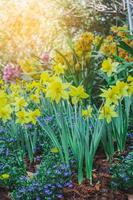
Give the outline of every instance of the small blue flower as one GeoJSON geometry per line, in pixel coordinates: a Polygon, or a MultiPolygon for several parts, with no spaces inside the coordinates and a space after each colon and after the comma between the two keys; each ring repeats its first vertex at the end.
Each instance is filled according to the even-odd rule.
{"type": "Polygon", "coordinates": [[[5,132],[4,128],[0,127],[0,133],[4,133],[5,132]]]}
{"type": "Polygon", "coordinates": [[[22,181],[27,181],[29,179],[25,176],[21,176],[20,179],[22,181]]]}
{"type": "Polygon", "coordinates": [[[60,170],[59,169],[55,171],[57,175],[61,175],[62,174],[60,170]]]}
{"type": "Polygon", "coordinates": [[[64,187],[65,186],[59,183],[56,184],[57,188],[59,188],[60,189],[64,187]]]}
{"type": "Polygon", "coordinates": [[[65,172],[64,175],[65,177],[70,176],[71,176],[71,172],[65,172]]]}
{"type": "Polygon", "coordinates": [[[51,195],[52,193],[52,191],[48,189],[44,189],[44,195],[51,195]]]}
{"type": "Polygon", "coordinates": [[[126,182],[127,182],[131,179],[127,176],[126,176],[122,178],[124,179],[123,180],[126,182]]]}
{"type": "Polygon", "coordinates": [[[70,181],[64,184],[66,185],[63,186],[70,188],[74,187],[73,186],[73,185],[72,181],[70,181]]]}
{"type": "Polygon", "coordinates": [[[128,137],[133,138],[133,133],[129,133],[128,136],[128,137]]]}
{"type": "Polygon", "coordinates": [[[41,200],[41,198],[40,197],[36,197],[36,200],[41,200]]]}
{"type": "Polygon", "coordinates": [[[19,188],[19,192],[21,193],[25,193],[26,191],[27,190],[23,187],[21,188],[19,188]]]}

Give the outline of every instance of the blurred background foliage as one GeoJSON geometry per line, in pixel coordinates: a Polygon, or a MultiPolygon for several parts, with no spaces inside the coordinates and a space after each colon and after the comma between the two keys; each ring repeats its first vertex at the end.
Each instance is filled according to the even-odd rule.
{"type": "Polygon", "coordinates": [[[2,67],[9,62],[18,63],[18,60],[25,59],[23,58],[39,57],[42,52],[50,52],[57,48],[67,48],[67,42],[68,38],[76,36],[81,33],[86,31],[93,32],[104,35],[108,35],[111,25],[117,25],[121,26],[127,21],[126,12],[124,4],[122,0],[115,1],[113,0],[92,0],[91,2],[88,0],[43,0],[39,1],[33,0],[1,0],[0,3],[0,62],[2,67]]]}
{"type": "Polygon", "coordinates": [[[110,27],[113,25],[121,26],[127,20],[125,4],[123,0],[113,1],[115,0],[91,0],[93,1],[85,0],[65,0],[61,2],[57,0],[58,5],[62,7],[63,11],[63,15],[61,17],[60,23],[63,28],[68,31],[68,30],[74,33],[80,30],[87,31],[92,31],[98,32],[104,34],[109,34],[110,27]]]}

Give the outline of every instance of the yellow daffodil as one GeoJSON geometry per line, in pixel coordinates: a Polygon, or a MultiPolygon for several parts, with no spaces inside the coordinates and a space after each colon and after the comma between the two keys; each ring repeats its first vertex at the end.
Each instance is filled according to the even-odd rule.
{"type": "Polygon", "coordinates": [[[88,118],[92,117],[92,107],[89,105],[86,110],[82,110],[82,115],[84,118],[88,118]]]}
{"type": "Polygon", "coordinates": [[[83,55],[83,54],[88,52],[90,51],[92,47],[92,43],[94,39],[94,35],[93,34],[89,32],[84,32],[86,33],[83,33],[79,39],[75,44],[75,49],[76,53],[79,57],[83,55]]]}
{"type": "Polygon", "coordinates": [[[40,80],[42,84],[46,84],[50,81],[50,77],[48,72],[43,72],[41,75],[41,76],[40,80]]]}
{"type": "Polygon", "coordinates": [[[10,90],[15,93],[18,92],[22,91],[21,90],[21,86],[18,84],[11,84],[10,86],[10,90]]]}
{"type": "Polygon", "coordinates": [[[5,180],[9,179],[10,177],[10,175],[5,173],[5,174],[0,175],[0,179],[5,180]]]}
{"type": "Polygon", "coordinates": [[[107,73],[108,76],[111,76],[113,72],[116,72],[118,64],[117,62],[111,62],[113,61],[109,58],[105,60],[104,60],[102,64],[102,68],[101,68],[103,72],[107,73]]]}
{"type": "Polygon", "coordinates": [[[123,81],[119,81],[119,79],[116,83],[116,85],[112,87],[113,90],[117,95],[120,100],[121,97],[128,96],[128,87],[129,87],[127,83],[123,81]]]}
{"type": "Polygon", "coordinates": [[[112,118],[117,117],[117,114],[114,110],[114,106],[112,106],[105,104],[100,111],[99,119],[104,119],[108,122],[106,123],[110,123],[112,119],[112,118]]]}
{"type": "Polygon", "coordinates": [[[27,106],[28,105],[24,98],[22,97],[17,97],[15,100],[15,104],[14,102],[15,108],[16,110],[20,110],[27,106]]]}
{"type": "Polygon", "coordinates": [[[1,107],[7,104],[8,100],[8,97],[6,93],[4,92],[6,91],[1,90],[0,93],[0,107],[1,107]]]}
{"type": "Polygon", "coordinates": [[[128,82],[133,82],[133,76],[129,75],[127,79],[128,82]]]}
{"type": "Polygon", "coordinates": [[[77,104],[80,100],[88,98],[90,96],[86,93],[85,92],[85,91],[83,87],[84,86],[78,86],[77,88],[73,86],[71,86],[70,90],[70,94],[72,97],[72,102],[73,104],[77,104]]]}
{"type": "Polygon", "coordinates": [[[115,42],[109,42],[108,40],[104,40],[104,42],[101,47],[100,50],[103,55],[110,56],[114,55],[116,52],[117,46],[115,42]]]}
{"type": "Polygon", "coordinates": [[[39,109],[36,109],[36,110],[28,112],[27,114],[28,120],[27,118],[28,122],[29,123],[36,124],[37,120],[37,119],[40,115],[41,114],[39,109]]]}
{"type": "Polygon", "coordinates": [[[0,118],[5,122],[11,118],[11,114],[13,111],[10,106],[10,105],[7,104],[7,105],[0,107],[0,118]]]}
{"type": "Polygon", "coordinates": [[[103,92],[100,96],[104,97],[106,99],[106,103],[109,104],[113,104],[111,103],[117,104],[118,102],[118,98],[119,100],[117,93],[115,92],[115,88],[110,88],[107,90],[102,90],[103,92]]]}
{"type": "Polygon", "coordinates": [[[40,102],[40,97],[39,93],[34,93],[36,94],[31,94],[29,98],[30,98],[31,101],[37,104],[41,103],[40,102]]]}
{"type": "Polygon", "coordinates": [[[128,91],[127,91],[129,96],[133,95],[133,84],[132,84],[130,85],[129,86],[128,91]]]}
{"type": "Polygon", "coordinates": [[[47,88],[46,91],[46,97],[51,99],[52,101],[56,101],[56,103],[60,103],[58,102],[62,99],[68,99],[69,97],[69,91],[68,93],[69,84],[61,83],[63,82],[59,79],[55,79],[57,80],[50,82],[52,83],[49,83],[47,88]]]}
{"type": "Polygon", "coordinates": [[[54,66],[53,65],[53,70],[56,76],[57,75],[61,75],[65,73],[65,70],[63,69],[65,69],[63,65],[59,64],[54,66]]]}
{"type": "Polygon", "coordinates": [[[55,147],[51,149],[51,152],[57,154],[55,153],[59,153],[59,149],[56,147],[55,147]]]}
{"type": "Polygon", "coordinates": [[[23,124],[21,125],[26,124],[29,122],[28,116],[28,112],[24,111],[26,110],[20,110],[22,111],[18,111],[16,114],[17,120],[16,118],[16,123],[23,124]]]}
{"type": "Polygon", "coordinates": [[[39,82],[35,81],[31,81],[33,82],[28,83],[26,89],[28,91],[32,91],[30,90],[36,89],[41,87],[39,82]]]}

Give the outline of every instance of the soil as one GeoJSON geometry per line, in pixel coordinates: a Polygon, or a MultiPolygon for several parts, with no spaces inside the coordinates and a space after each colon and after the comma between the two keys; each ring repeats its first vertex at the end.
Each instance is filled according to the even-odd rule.
{"type": "Polygon", "coordinates": [[[0,200],[10,200],[10,198],[8,196],[8,190],[7,190],[4,188],[0,188],[0,200]]]}
{"type": "Polygon", "coordinates": [[[111,180],[111,176],[109,173],[109,169],[110,165],[105,159],[101,158],[97,158],[94,165],[95,165],[95,170],[93,170],[93,185],[90,185],[88,181],[86,181],[82,184],[80,185],[74,180],[73,179],[74,187],[71,189],[66,189],[64,190],[65,200],[128,200],[128,199],[127,195],[122,192],[119,191],[115,192],[111,190],[110,185],[111,180]]]}

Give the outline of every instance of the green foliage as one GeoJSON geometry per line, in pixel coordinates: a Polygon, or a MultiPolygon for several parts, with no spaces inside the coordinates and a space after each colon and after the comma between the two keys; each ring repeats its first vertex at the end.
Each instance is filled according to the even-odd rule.
{"type": "Polygon", "coordinates": [[[122,102],[119,103],[117,111],[118,113],[118,117],[114,119],[113,118],[112,124],[114,136],[117,146],[117,150],[120,152],[123,152],[125,148],[125,143],[126,145],[128,130],[129,124],[129,120],[130,118],[128,117],[132,116],[131,108],[129,107],[131,107],[132,99],[128,97],[125,97],[122,102]]]}
{"type": "Polygon", "coordinates": [[[12,138],[8,138],[4,136],[0,138],[0,186],[2,187],[6,187],[10,189],[14,189],[15,187],[19,185],[18,177],[25,175],[26,175],[26,167],[23,161],[23,154],[21,150],[19,149],[13,150],[16,142],[17,141],[12,138]]]}
{"type": "Polygon", "coordinates": [[[70,103],[66,102],[66,103],[62,102],[61,103],[57,105],[53,105],[53,113],[52,115],[54,119],[54,127],[52,126],[53,122],[48,122],[44,124],[40,121],[39,122],[40,126],[41,126],[43,131],[49,136],[54,145],[58,148],[61,155],[62,160],[66,160],[64,161],[69,165],[70,156],[69,155],[69,148],[77,162],[78,174],[78,180],[80,184],[82,182],[84,177],[83,173],[84,165],[85,163],[86,169],[86,176],[90,181],[92,184],[92,169],[94,157],[100,141],[101,140],[103,125],[102,121],[98,121],[97,114],[95,117],[95,114],[92,118],[84,119],[82,116],[82,110],[80,106],[75,106],[73,107],[70,103]]]}
{"type": "Polygon", "coordinates": [[[111,185],[113,189],[120,189],[127,192],[131,192],[132,194],[133,182],[133,152],[131,152],[124,158],[122,157],[118,159],[118,161],[112,165],[111,171],[112,177],[112,181],[111,185]]]}

